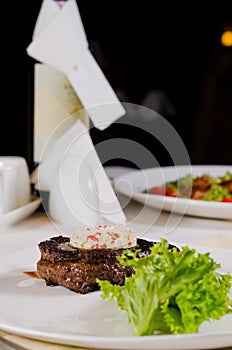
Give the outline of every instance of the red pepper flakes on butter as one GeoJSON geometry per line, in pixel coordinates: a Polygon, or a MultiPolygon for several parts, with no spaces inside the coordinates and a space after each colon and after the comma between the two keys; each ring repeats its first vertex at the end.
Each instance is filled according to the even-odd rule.
{"type": "Polygon", "coordinates": [[[137,240],[134,235],[133,231],[129,227],[125,227],[118,225],[110,225],[112,226],[104,225],[100,225],[96,227],[81,228],[70,240],[70,243],[73,247],[85,249],[115,249],[126,248],[134,246],[137,244],[137,240]]]}

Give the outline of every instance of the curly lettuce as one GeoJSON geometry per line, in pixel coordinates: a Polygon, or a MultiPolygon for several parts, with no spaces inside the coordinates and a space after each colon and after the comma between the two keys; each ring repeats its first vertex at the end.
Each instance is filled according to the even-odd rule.
{"type": "Polygon", "coordinates": [[[138,258],[137,251],[133,252],[129,250],[124,251],[118,259],[121,264],[125,266],[133,266],[135,273],[130,277],[126,278],[124,286],[112,285],[109,281],[103,280],[97,280],[101,291],[101,297],[112,301],[116,299],[119,307],[127,312],[128,320],[132,326],[133,332],[135,336],[144,336],[158,334],[168,334],[191,333],[197,332],[202,323],[213,319],[218,320],[231,310],[232,304],[231,299],[229,294],[232,286],[232,276],[229,274],[221,274],[216,270],[221,266],[210,257],[209,253],[201,254],[186,246],[180,251],[176,249],[170,251],[168,242],[163,239],[151,248],[151,252],[149,256],[138,258]]]}
{"type": "Polygon", "coordinates": [[[204,196],[203,199],[203,200],[208,201],[219,201],[219,202],[223,201],[223,198],[230,198],[232,197],[229,191],[226,187],[220,186],[222,185],[213,184],[210,189],[209,193],[204,196]]]}

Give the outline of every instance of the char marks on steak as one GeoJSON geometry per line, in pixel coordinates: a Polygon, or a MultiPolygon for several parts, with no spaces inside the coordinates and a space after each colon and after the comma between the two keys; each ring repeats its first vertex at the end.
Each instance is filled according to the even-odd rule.
{"type": "MultiPolygon", "coordinates": [[[[70,290],[83,294],[100,289],[95,279],[107,280],[114,284],[123,285],[126,277],[130,277],[134,272],[133,268],[122,266],[118,261],[117,257],[122,254],[123,249],[87,249],[73,248],[70,244],[70,237],[58,236],[39,243],[38,247],[41,253],[40,259],[37,263],[37,270],[40,276],[45,280],[46,284],[51,286],[60,285],[70,290]]],[[[138,238],[136,247],[130,248],[130,250],[141,249],[137,257],[142,257],[150,254],[150,248],[156,242],[153,242],[138,238]]],[[[173,245],[170,245],[170,249],[172,249],[173,245]]]]}

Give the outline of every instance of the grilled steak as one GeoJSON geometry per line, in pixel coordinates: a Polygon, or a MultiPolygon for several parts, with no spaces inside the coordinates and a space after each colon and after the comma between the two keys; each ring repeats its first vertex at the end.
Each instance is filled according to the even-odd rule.
{"type": "MultiPolygon", "coordinates": [[[[37,264],[37,270],[40,276],[45,280],[47,285],[51,286],[60,285],[78,293],[85,294],[99,289],[96,279],[108,280],[112,283],[120,285],[123,285],[126,277],[130,277],[134,272],[133,268],[123,266],[118,262],[117,257],[122,254],[123,249],[86,249],[74,248],[69,244],[70,238],[61,235],[39,243],[38,247],[41,253],[41,257],[37,264]]],[[[156,243],[142,239],[137,239],[137,246],[129,249],[133,250],[138,249],[142,250],[138,253],[138,257],[149,255],[151,246],[156,243]]],[[[170,249],[172,249],[173,245],[170,245],[170,249]]]]}

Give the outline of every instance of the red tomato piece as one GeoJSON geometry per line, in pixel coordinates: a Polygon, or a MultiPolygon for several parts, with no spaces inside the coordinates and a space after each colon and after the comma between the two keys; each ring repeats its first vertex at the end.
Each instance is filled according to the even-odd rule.
{"type": "Polygon", "coordinates": [[[171,188],[166,188],[165,196],[166,195],[167,196],[176,197],[176,195],[175,191],[171,188]]]}
{"type": "Polygon", "coordinates": [[[224,197],[222,201],[223,202],[228,202],[232,203],[232,199],[227,197],[224,197]]]}
{"type": "Polygon", "coordinates": [[[166,188],[164,187],[160,187],[156,186],[156,187],[151,188],[149,192],[152,194],[159,195],[165,195],[166,191],[166,188]]]}

